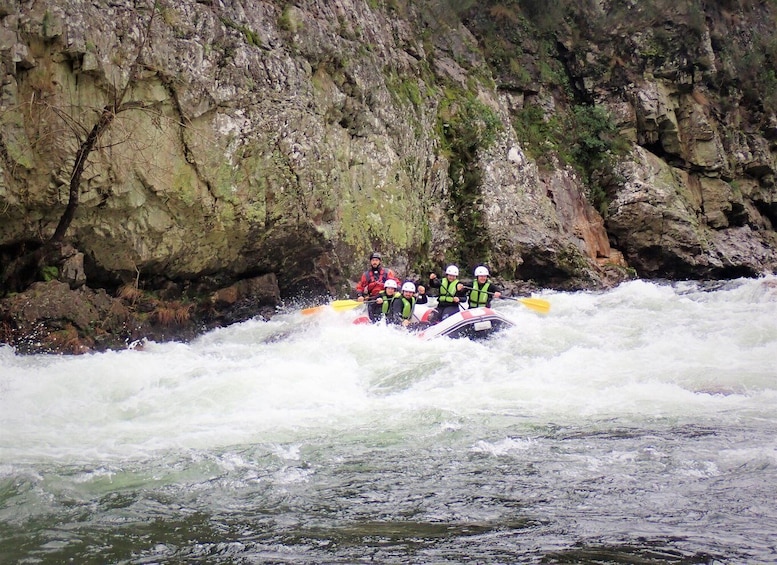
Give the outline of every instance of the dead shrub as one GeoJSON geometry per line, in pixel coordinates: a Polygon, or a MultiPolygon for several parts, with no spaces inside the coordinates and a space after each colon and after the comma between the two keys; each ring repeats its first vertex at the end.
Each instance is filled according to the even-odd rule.
{"type": "Polygon", "coordinates": [[[175,317],[176,321],[180,326],[190,321],[191,315],[192,304],[184,304],[178,303],[175,309],[175,317]]]}
{"type": "Polygon", "coordinates": [[[175,301],[176,302],[159,303],[151,315],[153,320],[161,326],[169,327],[175,325],[183,325],[190,321],[191,315],[192,304],[182,304],[181,302],[175,301]]]}
{"type": "Polygon", "coordinates": [[[156,309],[152,311],[151,316],[154,321],[160,325],[166,327],[170,327],[176,323],[176,309],[165,304],[159,304],[156,309]]]}
{"type": "Polygon", "coordinates": [[[10,322],[4,320],[0,320],[0,343],[12,343],[14,338],[15,332],[13,327],[10,322]]]}
{"type": "Polygon", "coordinates": [[[490,16],[496,20],[501,20],[515,24],[519,22],[518,16],[512,8],[499,4],[492,6],[489,10],[490,16]]]}
{"type": "Polygon", "coordinates": [[[124,285],[119,289],[118,294],[118,298],[128,302],[133,305],[143,296],[143,292],[134,285],[129,283],[124,285]]]}

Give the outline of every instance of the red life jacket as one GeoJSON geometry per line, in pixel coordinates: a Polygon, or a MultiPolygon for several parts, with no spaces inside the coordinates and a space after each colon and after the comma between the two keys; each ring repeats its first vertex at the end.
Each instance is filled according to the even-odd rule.
{"type": "Polygon", "coordinates": [[[363,288],[362,292],[367,291],[373,297],[383,290],[385,282],[390,278],[394,278],[389,270],[380,267],[377,274],[371,269],[365,272],[362,277],[361,284],[363,288]]]}

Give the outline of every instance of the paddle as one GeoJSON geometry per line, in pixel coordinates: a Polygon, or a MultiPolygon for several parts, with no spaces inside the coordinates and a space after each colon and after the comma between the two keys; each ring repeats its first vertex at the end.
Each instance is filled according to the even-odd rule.
{"type": "MultiPolygon", "coordinates": [[[[516,301],[531,309],[543,314],[547,314],[550,309],[550,304],[547,300],[536,298],[518,298],[500,295],[499,299],[504,299],[516,301]]],[[[496,293],[486,291],[487,294],[492,296],[496,293]]],[[[475,288],[464,286],[465,289],[472,290],[475,288]]]]}
{"type": "Polygon", "coordinates": [[[373,302],[373,300],[365,301],[361,302],[356,300],[346,299],[342,300],[336,300],[326,305],[324,305],[302,309],[301,312],[304,315],[311,315],[322,311],[330,307],[336,311],[346,311],[368,303],[373,302]]]}

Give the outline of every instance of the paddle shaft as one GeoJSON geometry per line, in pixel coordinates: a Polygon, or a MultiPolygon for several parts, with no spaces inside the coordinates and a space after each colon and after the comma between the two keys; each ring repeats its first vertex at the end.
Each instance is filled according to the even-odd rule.
{"type": "Polygon", "coordinates": [[[329,308],[333,309],[336,311],[352,309],[365,304],[375,303],[378,298],[361,301],[347,299],[343,300],[335,300],[329,304],[306,308],[301,310],[302,315],[309,315],[317,313],[329,308]]]}
{"type": "MultiPolygon", "coordinates": [[[[506,299],[516,301],[531,309],[541,313],[547,313],[550,309],[550,303],[544,299],[534,298],[519,298],[504,296],[500,294],[499,299],[506,299]]],[[[492,296],[496,294],[493,292],[478,290],[478,292],[484,292],[492,296]]],[[[477,290],[472,287],[464,286],[465,289],[472,290],[477,290]]]]}
{"type": "MultiPolygon", "coordinates": [[[[484,292],[489,295],[493,296],[497,293],[494,292],[484,291],[467,286],[463,286],[464,289],[469,290],[477,290],[477,292],[484,292]]],[[[517,300],[516,298],[503,296],[502,296],[500,292],[500,298],[508,299],[517,300]]]]}

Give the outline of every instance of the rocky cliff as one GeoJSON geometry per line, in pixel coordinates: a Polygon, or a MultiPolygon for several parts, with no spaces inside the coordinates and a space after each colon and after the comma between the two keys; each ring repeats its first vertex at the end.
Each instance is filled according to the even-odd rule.
{"type": "Polygon", "coordinates": [[[147,290],[196,288],[206,294],[240,280],[273,275],[284,299],[304,294],[343,293],[364,266],[367,253],[376,248],[403,274],[420,273],[453,261],[467,269],[484,262],[503,280],[523,280],[559,288],[596,288],[632,276],[678,278],[725,278],[754,275],[777,269],[777,190],[774,185],[775,94],[774,9],[770,3],[750,2],[521,1],[481,2],[434,0],[160,1],[0,1],[0,48],[3,88],[0,97],[0,253],[4,264],[50,237],[65,207],[77,150],[103,111],[120,96],[125,103],[85,164],[76,214],[65,238],[74,248],[69,265],[54,264],[49,277],[111,291],[130,284],[147,290]]]}

